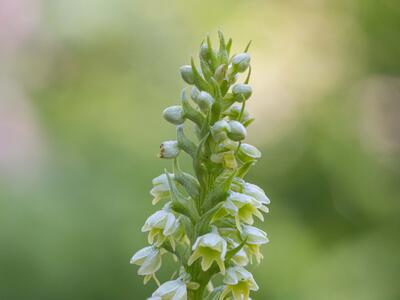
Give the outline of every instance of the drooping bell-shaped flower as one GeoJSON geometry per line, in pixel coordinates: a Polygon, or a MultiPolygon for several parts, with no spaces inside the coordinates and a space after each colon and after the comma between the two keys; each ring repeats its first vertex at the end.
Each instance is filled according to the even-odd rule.
{"type": "Polygon", "coordinates": [[[225,267],[224,263],[225,257],[227,250],[227,242],[217,233],[212,232],[199,237],[197,239],[192,248],[193,252],[188,261],[189,266],[194,263],[197,259],[202,258],[201,265],[203,271],[207,271],[215,260],[222,274],[225,272],[225,267]]]}
{"type": "MultiPolygon", "coordinates": [[[[249,261],[249,260],[248,256],[246,252],[242,247],[232,258],[232,260],[236,265],[244,267],[244,266],[248,265],[249,261]]],[[[234,248],[240,245],[237,243],[235,243],[233,244],[234,248]]]]}
{"type": "Polygon", "coordinates": [[[260,208],[259,209],[266,213],[270,211],[266,205],[270,204],[270,200],[262,189],[256,185],[249,183],[245,182],[243,186],[243,193],[252,197],[258,201],[262,204],[260,208]]]}
{"type": "Polygon", "coordinates": [[[231,184],[231,189],[232,191],[241,193],[250,196],[260,203],[262,204],[259,208],[262,212],[268,213],[269,211],[267,205],[270,204],[270,200],[262,189],[256,185],[246,182],[243,179],[235,177],[231,184]]]}
{"type": "Polygon", "coordinates": [[[220,297],[221,300],[225,299],[228,294],[232,292],[233,300],[249,300],[250,291],[258,291],[258,286],[253,277],[251,273],[239,265],[234,267],[228,268],[224,277],[223,281],[226,286],[220,297]]]}
{"type": "Polygon", "coordinates": [[[140,250],[134,254],[130,261],[131,264],[135,264],[141,266],[138,270],[138,275],[145,275],[144,282],[147,283],[152,277],[158,282],[157,278],[155,277],[155,273],[160,269],[162,262],[162,257],[163,251],[153,246],[149,246],[140,250]]]}
{"type": "Polygon", "coordinates": [[[241,230],[240,222],[243,222],[247,224],[254,224],[253,214],[261,220],[263,220],[263,215],[259,210],[263,205],[258,201],[252,197],[245,194],[240,193],[231,191],[227,199],[224,204],[223,208],[227,213],[235,218],[236,224],[238,229],[241,230]]]}
{"type": "Polygon", "coordinates": [[[178,278],[178,279],[165,282],[160,286],[158,288],[152,295],[153,296],[147,299],[149,300],[187,300],[187,290],[185,282],[180,278],[178,278]]]}
{"type": "Polygon", "coordinates": [[[247,225],[243,225],[242,230],[241,236],[243,240],[246,240],[246,244],[247,248],[250,253],[251,254],[255,256],[257,262],[259,263],[263,257],[263,256],[260,251],[260,246],[269,242],[267,235],[264,231],[253,226],[247,225]]]}
{"type": "Polygon", "coordinates": [[[178,220],[173,213],[165,209],[156,212],[148,218],[142,228],[142,232],[149,232],[148,238],[148,242],[151,244],[155,243],[156,246],[161,246],[167,238],[170,242],[173,248],[175,244],[173,236],[176,232],[177,234],[180,224],[178,220]]]}
{"type": "MultiPolygon", "coordinates": [[[[153,205],[157,204],[160,200],[169,198],[170,196],[170,188],[168,183],[168,179],[166,175],[167,174],[162,174],[152,180],[153,187],[150,192],[150,194],[154,197],[152,201],[153,205]]],[[[174,177],[174,174],[169,174],[171,179],[175,178],[174,177]]]]}

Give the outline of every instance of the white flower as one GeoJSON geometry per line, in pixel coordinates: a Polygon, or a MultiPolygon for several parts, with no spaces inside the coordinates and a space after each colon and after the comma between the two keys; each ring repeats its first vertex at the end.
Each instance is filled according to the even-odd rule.
{"type": "Polygon", "coordinates": [[[155,245],[160,246],[168,238],[171,243],[172,248],[175,244],[173,236],[178,230],[180,225],[178,220],[173,213],[166,210],[159,210],[149,217],[142,228],[142,232],[149,232],[148,239],[149,243],[153,244],[154,240],[156,239],[155,245]]]}
{"type": "Polygon", "coordinates": [[[267,235],[264,231],[253,226],[247,225],[243,225],[242,238],[246,240],[246,244],[258,245],[265,244],[269,242],[267,235]]]}
{"type": "MultiPolygon", "coordinates": [[[[243,222],[247,224],[254,224],[253,214],[261,220],[263,220],[263,216],[259,209],[261,209],[262,205],[259,201],[248,195],[236,192],[231,191],[222,209],[224,211],[235,218],[237,228],[241,231],[241,227],[240,222],[243,222]]],[[[222,212],[219,212],[215,217],[220,217],[222,212]]]]}
{"type": "Polygon", "coordinates": [[[183,280],[179,278],[179,279],[168,281],[162,284],[152,295],[153,296],[147,299],[149,300],[187,300],[187,291],[185,282],[183,280]]]}
{"type": "MultiPolygon", "coordinates": [[[[248,255],[247,254],[243,248],[242,248],[232,257],[232,261],[236,264],[243,267],[247,265],[248,265],[249,261],[248,255]]],[[[234,248],[240,245],[237,243],[232,243],[233,247],[234,248]]]]}
{"type": "Polygon", "coordinates": [[[270,199],[266,196],[265,192],[259,187],[256,185],[249,183],[245,183],[243,187],[243,193],[251,196],[258,200],[260,202],[264,204],[268,204],[270,203],[270,199]]]}
{"type": "Polygon", "coordinates": [[[251,273],[242,267],[238,266],[228,268],[225,275],[223,281],[226,285],[224,290],[220,297],[221,300],[222,300],[231,292],[235,300],[249,300],[250,290],[254,291],[258,291],[258,286],[253,277],[251,273]]]}
{"type": "MultiPolygon", "coordinates": [[[[150,193],[154,198],[152,202],[153,206],[154,205],[160,201],[160,200],[165,199],[170,197],[170,189],[167,176],[166,174],[161,174],[161,175],[157,177],[152,180],[153,187],[150,192],[150,193]]],[[[169,174],[172,180],[174,178],[174,174],[169,174]]]]}
{"type": "Polygon", "coordinates": [[[176,140],[170,140],[172,141],[167,141],[163,142],[160,146],[160,151],[159,156],[160,158],[171,159],[175,158],[179,155],[180,149],[176,140]]]}
{"type": "Polygon", "coordinates": [[[146,284],[152,277],[157,281],[155,274],[160,268],[162,263],[162,254],[161,250],[153,246],[149,246],[140,250],[134,254],[130,261],[131,264],[135,264],[140,266],[138,271],[138,275],[142,275],[145,276],[144,280],[146,284]]]}
{"type": "Polygon", "coordinates": [[[214,261],[216,262],[219,267],[221,272],[224,273],[225,269],[224,261],[227,250],[227,243],[219,234],[215,233],[209,233],[202,236],[198,237],[195,243],[192,248],[193,252],[188,261],[189,266],[190,265],[199,258],[202,258],[201,266],[203,271],[207,271],[211,266],[214,261]]]}
{"type": "Polygon", "coordinates": [[[243,193],[252,197],[262,204],[259,208],[262,212],[268,213],[269,211],[268,207],[266,205],[270,204],[270,200],[262,189],[256,185],[249,183],[245,183],[243,187],[243,193]]]}
{"type": "Polygon", "coordinates": [[[260,262],[263,257],[263,256],[260,251],[260,246],[269,242],[267,235],[264,231],[255,227],[247,225],[243,225],[242,236],[242,240],[246,239],[246,243],[248,251],[255,256],[256,259],[258,263],[260,262]]]}

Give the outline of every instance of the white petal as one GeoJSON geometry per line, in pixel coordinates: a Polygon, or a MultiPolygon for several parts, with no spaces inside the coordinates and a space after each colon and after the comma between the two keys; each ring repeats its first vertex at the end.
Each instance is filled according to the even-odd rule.
{"type": "Polygon", "coordinates": [[[154,250],[144,261],[141,267],[139,268],[138,273],[140,275],[148,275],[152,274],[156,272],[160,269],[162,261],[161,256],[158,250],[154,250]]]}
{"type": "Polygon", "coordinates": [[[176,293],[172,298],[171,300],[187,300],[187,292],[186,285],[182,285],[176,292],[176,293]]]}
{"type": "Polygon", "coordinates": [[[132,257],[130,261],[131,264],[139,264],[139,265],[143,263],[143,262],[146,258],[149,255],[153,252],[153,248],[152,246],[148,246],[136,252],[132,257]]]}

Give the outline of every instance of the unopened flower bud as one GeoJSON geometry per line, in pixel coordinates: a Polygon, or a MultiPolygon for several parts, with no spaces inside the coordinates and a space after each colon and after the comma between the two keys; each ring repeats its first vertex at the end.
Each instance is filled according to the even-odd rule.
{"type": "Polygon", "coordinates": [[[239,122],[234,120],[230,121],[229,122],[229,129],[228,136],[231,140],[235,141],[239,141],[244,140],[247,134],[246,128],[239,122]]]}
{"type": "Polygon", "coordinates": [[[209,58],[209,49],[207,43],[203,43],[200,48],[200,54],[199,52],[200,57],[206,60],[209,58]]]}
{"type": "MultiPolygon", "coordinates": [[[[242,105],[238,104],[234,104],[223,113],[226,117],[227,116],[232,120],[238,120],[240,115],[242,111],[242,105]]],[[[250,117],[249,113],[245,110],[244,110],[242,114],[241,121],[243,121],[243,122],[249,119],[250,117]]]]}
{"type": "Polygon", "coordinates": [[[171,107],[167,107],[163,112],[163,117],[169,122],[176,125],[180,125],[180,124],[184,123],[185,119],[184,115],[184,111],[182,107],[183,106],[169,106],[171,107]]]}
{"type": "Polygon", "coordinates": [[[180,72],[183,80],[187,83],[191,85],[194,84],[194,76],[192,68],[190,65],[185,65],[180,68],[180,72]]]}
{"type": "Polygon", "coordinates": [[[238,152],[238,156],[241,161],[246,162],[254,161],[260,158],[261,156],[261,152],[255,147],[249,144],[243,143],[242,143],[240,147],[238,152]]]}
{"type": "Polygon", "coordinates": [[[235,85],[234,85],[232,89],[232,93],[234,97],[235,100],[239,102],[243,102],[245,100],[249,99],[252,94],[252,88],[247,84],[243,84],[239,83],[235,85]]]}
{"type": "Polygon", "coordinates": [[[227,121],[225,120],[221,120],[217,122],[211,127],[211,133],[215,141],[221,141],[227,138],[227,135],[230,127],[227,121]]]}
{"type": "Polygon", "coordinates": [[[216,70],[215,69],[214,78],[217,82],[222,82],[225,78],[225,77],[227,70],[227,65],[223,64],[219,66],[218,66],[216,70]]]}
{"type": "Polygon", "coordinates": [[[241,73],[246,71],[250,64],[250,58],[249,54],[245,53],[241,53],[236,55],[235,55],[232,60],[232,64],[237,71],[241,73]]]}
{"type": "Polygon", "coordinates": [[[196,101],[199,107],[203,112],[207,113],[210,109],[215,100],[214,99],[210,94],[204,91],[201,91],[199,95],[197,96],[196,101]]]}
{"type": "Polygon", "coordinates": [[[197,103],[197,98],[200,94],[200,92],[197,87],[193,86],[191,90],[191,94],[190,92],[191,97],[193,100],[194,101],[197,103]]]}
{"type": "Polygon", "coordinates": [[[172,159],[178,156],[180,151],[179,147],[178,146],[178,142],[176,141],[164,141],[160,146],[160,152],[159,157],[162,158],[168,159],[172,159]]]}

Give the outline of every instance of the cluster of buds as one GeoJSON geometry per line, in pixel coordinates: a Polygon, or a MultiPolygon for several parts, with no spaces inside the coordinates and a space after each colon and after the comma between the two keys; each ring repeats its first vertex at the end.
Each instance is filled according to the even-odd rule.
{"type": "Polygon", "coordinates": [[[244,180],[245,175],[261,156],[260,150],[244,141],[247,135],[247,128],[254,120],[245,109],[252,92],[249,82],[251,72],[250,57],[248,53],[250,42],[243,52],[230,57],[232,39],[226,41],[223,34],[219,31],[219,49],[213,49],[209,36],[202,44],[200,50],[200,68],[196,68],[193,57],[190,65],[181,66],[180,71],[183,80],[190,86],[183,89],[181,93],[181,105],[172,106],[165,109],[163,113],[164,119],[177,127],[176,139],[163,142],[160,147],[160,158],[173,160],[172,172],[167,171],[153,179],[153,187],[150,192],[153,197],[153,205],[163,204],[162,208],[149,217],[142,228],[142,232],[148,232],[148,241],[150,245],[140,250],[132,257],[131,262],[140,266],[138,274],[143,275],[145,283],[153,278],[159,286],[149,299],[158,300],[198,300],[202,299],[217,300],[229,299],[240,300],[249,299],[250,291],[257,291],[258,287],[252,275],[245,267],[254,262],[259,263],[263,257],[259,247],[268,242],[267,233],[254,226],[255,218],[264,221],[263,213],[268,213],[269,199],[261,188],[244,180]],[[163,255],[171,254],[179,266],[170,280],[160,285],[155,273],[161,268],[163,255]],[[193,174],[182,171],[179,165],[178,158],[181,153],[188,155],[193,163],[193,174]],[[185,133],[184,128],[186,122],[194,126],[195,138],[191,139],[185,133]],[[243,72],[243,83],[237,82],[243,72]]]}

